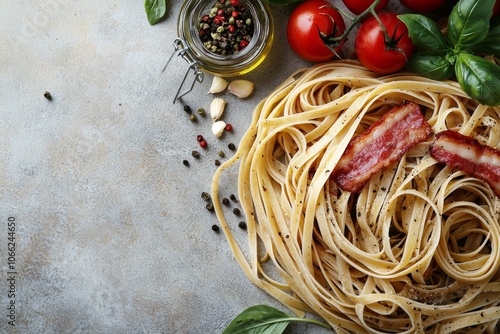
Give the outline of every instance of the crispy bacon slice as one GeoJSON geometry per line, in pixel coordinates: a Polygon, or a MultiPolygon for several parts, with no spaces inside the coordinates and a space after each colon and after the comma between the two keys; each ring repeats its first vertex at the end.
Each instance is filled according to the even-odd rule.
{"type": "Polygon", "coordinates": [[[398,160],[412,147],[428,138],[433,134],[432,129],[425,119],[419,106],[412,102],[405,102],[392,109],[360,135],[351,140],[332,174],[333,179],[341,189],[357,193],[374,174],[398,160]]]}
{"type": "Polygon", "coordinates": [[[436,141],[431,145],[430,150],[431,156],[440,162],[457,168],[468,173],[477,178],[486,181],[490,186],[496,195],[500,198],[500,151],[489,146],[480,144],[477,140],[469,136],[466,136],[451,130],[447,130],[436,134],[436,141]]]}

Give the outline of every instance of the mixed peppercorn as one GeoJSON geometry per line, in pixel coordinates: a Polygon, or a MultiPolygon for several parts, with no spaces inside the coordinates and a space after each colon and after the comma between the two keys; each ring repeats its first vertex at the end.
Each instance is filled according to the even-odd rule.
{"type": "Polygon", "coordinates": [[[217,0],[211,9],[209,14],[206,14],[199,18],[198,23],[198,33],[201,40],[208,51],[221,55],[230,55],[239,52],[249,45],[254,32],[254,23],[250,13],[239,0],[217,0]]]}
{"type": "MultiPolygon", "coordinates": [[[[210,115],[215,125],[219,122],[222,127],[218,127],[215,132],[212,124],[212,132],[216,138],[220,138],[224,132],[233,132],[233,125],[220,120],[227,102],[221,98],[215,98],[210,105],[210,115]]],[[[235,84],[233,94],[240,98],[249,96],[253,90],[254,86],[250,81],[240,79],[231,82],[235,84]]],[[[215,208],[210,195],[206,192],[202,192],[201,196],[205,201],[205,209],[211,212],[215,212],[215,208]]],[[[196,139],[197,143],[204,151],[208,150],[208,143],[205,137],[201,134],[197,134],[196,139]]],[[[231,194],[229,198],[223,198],[221,201],[224,206],[231,207],[231,202],[240,203],[235,195],[231,194]]],[[[189,105],[185,104],[182,107],[184,111],[189,117],[191,121],[197,122],[197,118],[193,118],[195,114],[189,105]]],[[[208,115],[203,107],[196,108],[196,114],[204,118],[208,115]]],[[[191,157],[197,160],[203,156],[198,150],[191,150],[191,157]]],[[[216,86],[221,85],[225,87],[221,90],[217,89],[216,92],[222,92],[227,86],[220,78],[214,81],[216,86]]],[[[236,217],[240,217],[242,213],[238,207],[233,207],[232,212],[236,217]]],[[[243,230],[247,230],[247,225],[245,221],[240,221],[237,226],[243,230]]],[[[218,157],[223,159],[227,156],[223,149],[217,152],[218,157]]],[[[228,143],[227,148],[231,151],[238,149],[234,143],[228,143]]],[[[219,232],[220,228],[218,224],[213,224],[211,229],[215,232],[219,232]]],[[[190,161],[185,158],[182,162],[186,167],[190,167],[190,161]]],[[[218,159],[214,159],[215,166],[219,166],[223,163],[218,159]]],[[[212,86],[211,92],[213,92],[212,86]]]]}
{"type": "MultiPolygon", "coordinates": [[[[202,192],[201,194],[201,198],[207,202],[206,207],[207,211],[213,212],[214,208],[210,194],[207,192],[202,192]]],[[[238,223],[238,227],[243,230],[247,230],[247,225],[245,221],[241,221],[238,223]]],[[[222,204],[226,206],[230,206],[231,202],[228,198],[223,198],[222,200],[222,204]]],[[[232,211],[234,215],[238,216],[242,215],[239,209],[235,207],[232,211]]],[[[217,224],[213,224],[211,229],[215,232],[219,232],[220,228],[217,224]]],[[[235,203],[239,203],[239,202],[234,194],[231,194],[229,198],[235,203]]]]}

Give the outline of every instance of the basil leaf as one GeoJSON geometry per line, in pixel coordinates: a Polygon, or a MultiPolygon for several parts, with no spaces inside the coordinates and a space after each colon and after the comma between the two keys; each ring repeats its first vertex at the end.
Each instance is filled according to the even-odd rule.
{"type": "Polygon", "coordinates": [[[500,57],[500,17],[498,16],[494,20],[490,22],[490,30],[487,35],[485,39],[484,39],[477,45],[473,49],[474,52],[477,53],[489,55],[493,55],[498,58],[500,57]]]}
{"type": "Polygon", "coordinates": [[[145,5],[144,3],[146,14],[147,14],[147,18],[150,24],[153,25],[157,23],[165,16],[166,12],[166,0],[145,0],[145,5]]]}
{"type": "Polygon", "coordinates": [[[409,36],[412,40],[414,44],[424,50],[434,52],[432,53],[437,53],[445,51],[447,47],[445,39],[438,26],[433,20],[425,16],[417,14],[404,14],[397,17],[404,22],[408,30],[409,36]]]}
{"type": "Polygon", "coordinates": [[[464,91],[472,98],[485,105],[494,106],[500,105],[500,66],[484,58],[466,53],[459,53],[455,65],[455,71],[457,80],[464,91]]]}
{"type": "Polygon", "coordinates": [[[278,334],[283,332],[290,322],[289,317],[287,314],[276,309],[265,305],[256,305],[247,309],[238,315],[229,325],[224,331],[223,334],[247,333],[264,333],[267,331],[278,334]]]}
{"type": "Polygon", "coordinates": [[[489,22],[495,0],[460,0],[453,8],[448,19],[448,27],[447,38],[450,44],[454,47],[455,51],[461,51],[472,47],[478,44],[487,36],[489,28],[489,22]]]}
{"type": "Polygon", "coordinates": [[[435,80],[443,80],[448,79],[452,77],[454,73],[454,68],[452,64],[446,57],[446,55],[437,54],[421,53],[415,53],[411,58],[406,66],[407,69],[413,72],[428,78],[435,80]]]}
{"type": "Polygon", "coordinates": [[[307,322],[312,323],[331,329],[330,326],[322,322],[311,319],[294,317],[272,307],[265,305],[256,305],[246,309],[233,319],[222,334],[263,334],[267,333],[271,334],[282,334],[290,322],[294,321],[307,322]]]}

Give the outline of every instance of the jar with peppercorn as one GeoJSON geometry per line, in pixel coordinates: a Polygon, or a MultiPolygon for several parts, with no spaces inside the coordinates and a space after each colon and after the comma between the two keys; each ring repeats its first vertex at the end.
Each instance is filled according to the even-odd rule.
{"type": "Polygon", "coordinates": [[[201,71],[220,76],[237,76],[248,72],[256,68],[265,58],[271,47],[273,36],[273,23],[270,9],[264,1],[258,0],[186,0],[181,9],[178,21],[178,32],[179,38],[175,41],[181,44],[183,55],[191,65],[198,67],[201,71]]]}

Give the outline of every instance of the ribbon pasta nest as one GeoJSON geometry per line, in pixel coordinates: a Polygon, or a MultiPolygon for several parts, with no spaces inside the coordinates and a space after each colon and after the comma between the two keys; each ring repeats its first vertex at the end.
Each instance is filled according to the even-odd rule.
{"type": "Polygon", "coordinates": [[[472,100],[453,82],[437,82],[406,73],[380,77],[365,70],[355,61],[334,61],[297,72],[282,84],[256,107],[251,124],[241,141],[237,153],[217,169],[213,179],[212,193],[216,213],[238,263],[252,282],[299,314],[310,311],[323,318],[339,333],[495,333],[500,315],[500,201],[487,183],[460,170],[437,162],[428,152],[434,136],[410,148],[402,158],[373,175],[357,194],[338,188],[331,175],[351,139],[365,130],[395,105],[408,101],[418,104],[434,133],[453,130],[474,138],[483,144],[498,148],[500,136],[500,108],[484,106],[472,100]],[[238,164],[238,195],[249,226],[247,243],[239,241],[232,232],[219,201],[219,186],[224,170],[238,164]]]}

